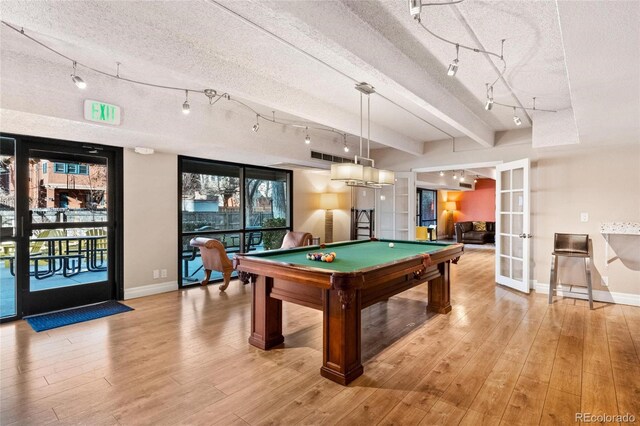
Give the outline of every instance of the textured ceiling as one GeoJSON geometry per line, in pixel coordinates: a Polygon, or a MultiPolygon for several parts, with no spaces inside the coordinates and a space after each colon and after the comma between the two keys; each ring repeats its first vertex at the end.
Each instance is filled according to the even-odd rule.
{"type": "MultiPolygon", "coordinates": [[[[493,146],[495,131],[514,129],[511,109],[497,107],[489,113],[483,109],[484,83],[495,80],[497,74],[486,56],[461,50],[460,68],[455,78],[446,77],[446,67],[455,55],[455,49],[425,32],[408,14],[406,1],[267,1],[218,1],[214,0],[153,2],[132,1],[36,2],[7,0],[0,2],[1,18],[20,27],[61,51],[96,68],[115,71],[115,61],[121,62],[121,76],[163,84],[200,89],[211,87],[245,100],[265,115],[277,110],[278,117],[311,121],[356,135],[360,133],[359,95],[353,88],[354,82],[367,81],[376,87],[378,94],[371,97],[371,134],[375,147],[387,146],[413,154],[422,154],[424,142],[464,136],[484,146],[493,146]]],[[[505,81],[496,83],[495,97],[498,102],[529,104],[534,95],[540,108],[563,109],[572,107],[556,2],[467,1],[454,6],[428,7],[423,10],[423,22],[437,34],[466,44],[498,51],[501,39],[506,37],[505,56],[508,66],[505,81]]],[[[56,97],[77,97],[69,80],[70,64],[3,27],[1,34],[3,99],[2,108],[76,121],[77,116],[65,116],[63,105],[47,110],[46,101],[56,97]],[[29,94],[21,99],[17,87],[29,94]]],[[[102,84],[95,93],[133,112],[137,106],[155,101],[154,111],[135,111],[135,127],[136,134],[157,134],[172,111],[159,113],[159,108],[179,108],[183,94],[136,87],[121,81],[105,79],[81,68],[84,79],[102,84]]],[[[205,146],[206,131],[211,131],[212,122],[193,129],[192,146],[205,146]]],[[[224,114],[252,121],[250,113],[227,103],[224,114]]],[[[206,107],[206,99],[193,99],[194,107],[206,107]]],[[[329,135],[332,148],[336,141],[329,135]]]]}

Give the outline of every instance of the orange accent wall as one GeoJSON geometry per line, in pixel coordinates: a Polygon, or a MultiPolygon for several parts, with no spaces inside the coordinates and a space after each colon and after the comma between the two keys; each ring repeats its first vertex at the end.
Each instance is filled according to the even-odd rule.
{"type": "Polygon", "coordinates": [[[454,197],[449,197],[458,202],[456,203],[459,210],[455,212],[455,222],[470,221],[495,221],[495,198],[496,184],[495,180],[489,179],[478,179],[474,191],[456,192],[454,197]]]}

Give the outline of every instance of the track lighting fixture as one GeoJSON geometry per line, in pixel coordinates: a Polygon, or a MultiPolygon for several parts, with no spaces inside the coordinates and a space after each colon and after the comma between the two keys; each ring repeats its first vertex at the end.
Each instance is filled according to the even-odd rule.
{"type": "Polygon", "coordinates": [[[461,173],[460,180],[462,182],[466,181],[465,180],[464,173],[464,169],[461,173]]]}
{"type": "Polygon", "coordinates": [[[347,144],[346,135],[345,133],[343,136],[343,149],[345,153],[348,153],[350,150],[347,144]]]}
{"type": "Polygon", "coordinates": [[[256,115],[256,122],[253,126],[252,129],[254,132],[258,132],[260,126],[259,125],[259,115],[256,115]]]}
{"type": "Polygon", "coordinates": [[[474,184],[478,182],[478,176],[477,174],[474,180],[474,184]]]}
{"type": "Polygon", "coordinates": [[[188,90],[185,90],[185,94],[186,96],[185,101],[182,106],[182,113],[186,115],[190,113],[190,105],[188,99],[188,90]]]}
{"type": "Polygon", "coordinates": [[[307,133],[305,137],[305,144],[309,145],[311,143],[311,139],[308,133],[308,128],[306,128],[307,133]]]}
{"type": "Polygon", "coordinates": [[[513,119],[514,123],[518,126],[520,126],[522,123],[521,119],[517,116],[516,112],[516,108],[515,107],[513,108],[514,114],[513,119]]]}
{"type": "Polygon", "coordinates": [[[458,67],[459,59],[459,44],[456,44],[456,57],[450,65],[449,65],[447,73],[448,76],[455,76],[457,72],[459,65],[458,67]]]}
{"type": "Polygon", "coordinates": [[[80,77],[76,74],[76,70],[77,64],[74,60],[73,65],[73,72],[71,76],[72,80],[79,89],[85,89],[87,86],[86,82],[80,77]]]}
{"type": "Polygon", "coordinates": [[[441,177],[444,176],[444,172],[442,171],[440,171],[439,174],[441,177]]]}
{"type": "Polygon", "coordinates": [[[485,110],[490,111],[492,108],[494,103],[493,94],[493,86],[489,87],[489,83],[486,83],[487,88],[486,93],[487,99],[485,105],[485,110]]]}
{"type": "Polygon", "coordinates": [[[454,171],[453,179],[456,180],[458,179],[457,173],[455,172],[454,171]]]}

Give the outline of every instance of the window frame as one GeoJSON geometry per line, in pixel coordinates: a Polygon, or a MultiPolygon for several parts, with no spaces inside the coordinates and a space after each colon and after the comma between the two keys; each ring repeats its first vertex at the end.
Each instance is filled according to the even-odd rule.
{"type": "Polygon", "coordinates": [[[417,197],[416,210],[416,226],[431,226],[429,225],[423,225],[422,216],[422,199],[425,192],[429,192],[433,193],[434,197],[434,219],[430,220],[437,228],[438,224],[438,191],[436,190],[424,188],[417,188],[417,192],[416,197],[417,197]]]}

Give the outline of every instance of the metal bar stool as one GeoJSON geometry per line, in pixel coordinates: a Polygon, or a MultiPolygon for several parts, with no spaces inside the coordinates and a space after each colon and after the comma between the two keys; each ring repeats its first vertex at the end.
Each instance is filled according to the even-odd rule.
{"type": "Polygon", "coordinates": [[[564,257],[583,258],[585,263],[585,269],[589,303],[590,309],[593,309],[592,284],[590,263],[589,234],[564,234],[556,233],[554,239],[554,250],[552,254],[549,294],[549,305],[553,300],[553,295],[557,288],[558,262],[558,257],[562,256],[564,257]]]}

